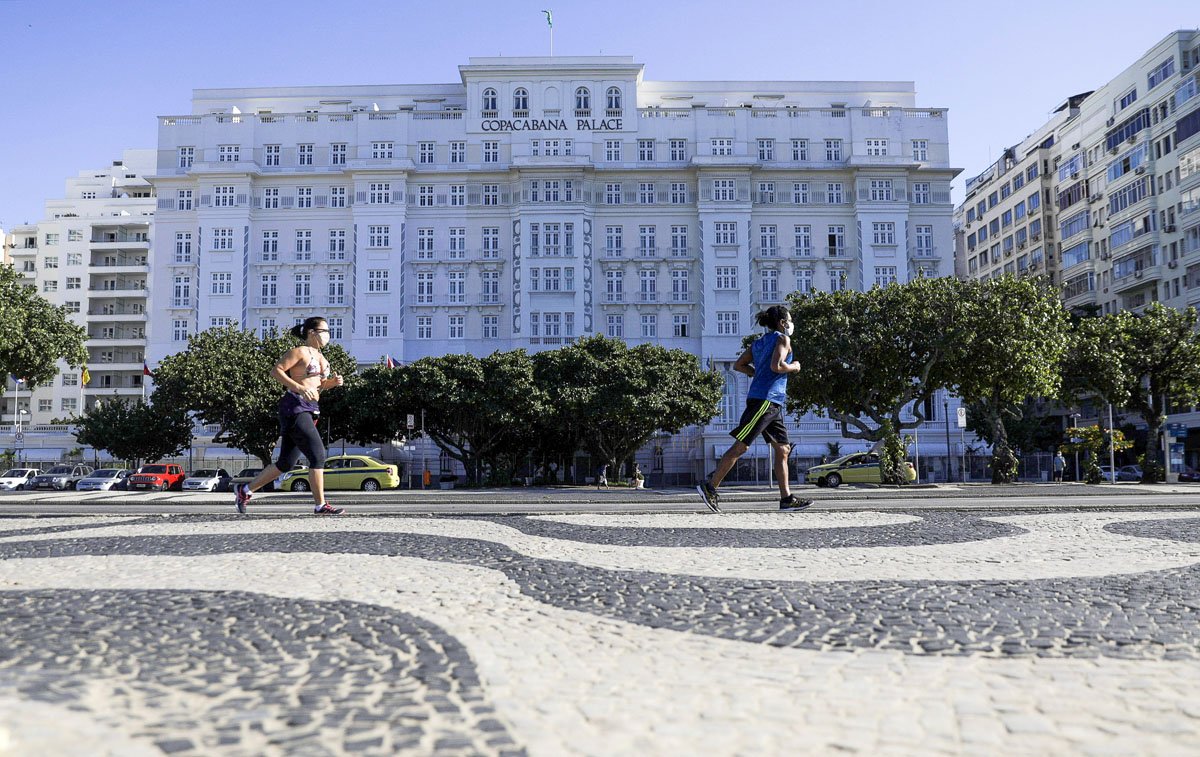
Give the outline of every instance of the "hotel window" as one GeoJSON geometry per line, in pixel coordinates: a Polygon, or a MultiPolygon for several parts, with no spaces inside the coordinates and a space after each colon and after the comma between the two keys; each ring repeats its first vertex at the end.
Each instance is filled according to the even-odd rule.
{"type": "Polygon", "coordinates": [[[330,187],[329,206],[332,208],[347,208],[347,187],[330,187]]]}
{"type": "Polygon", "coordinates": [[[448,257],[452,260],[461,260],[466,258],[466,231],[464,227],[456,227],[448,229],[449,235],[449,242],[448,257]]]}
{"type": "Polygon", "coordinates": [[[75,413],[78,408],[78,398],[62,398],[60,406],[61,411],[75,413]]]}
{"type": "MultiPolygon", "coordinates": [[[[590,111],[590,92],[588,88],[584,87],[579,87],[575,92],[575,111],[590,111]]],[[[586,116],[588,113],[577,113],[576,116],[586,116]]]]}
{"type": "Polygon", "coordinates": [[[486,88],[482,94],[482,107],[484,117],[496,117],[498,109],[498,98],[496,90],[492,88],[486,88]]]}
{"type": "Polygon", "coordinates": [[[619,338],[623,337],[623,315],[608,315],[606,321],[606,334],[611,338],[619,338]]]}
{"type": "Polygon", "coordinates": [[[312,166],[314,163],[314,144],[299,144],[297,148],[297,165],[302,166],[312,166]]]}
{"type": "Polygon", "coordinates": [[[329,233],[329,242],[328,251],[330,260],[344,260],[346,248],[346,230],[342,229],[332,229],[329,233]]]}
{"type": "Polygon", "coordinates": [[[451,185],[449,195],[450,201],[450,205],[454,207],[461,207],[466,205],[466,185],[451,185]]]}
{"type": "Polygon", "coordinates": [[[868,156],[887,156],[888,152],[888,143],[886,139],[875,139],[869,138],[865,140],[867,153],[868,156]]]}
{"type": "Polygon", "coordinates": [[[513,105],[514,117],[523,117],[527,114],[529,107],[529,101],[528,92],[523,88],[517,88],[513,94],[513,105]]]}
{"type": "Polygon", "coordinates": [[[761,296],[764,301],[777,301],[779,297],[778,283],[779,273],[778,269],[768,268],[761,271],[761,296]]]}
{"type": "Polygon", "coordinates": [[[372,159],[392,159],[394,152],[394,143],[389,141],[380,141],[378,142],[372,142],[372,159]]]}
{"type": "Polygon", "coordinates": [[[688,332],[689,318],[687,314],[677,314],[673,316],[673,336],[678,337],[688,337],[688,332]]]}
{"type": "Polygon", "coordinates": [[[719,245],[737,245],[736,222],[714,222],[714,244],[719,245]]]}
{"type": "Polygon", "coordinates": [[[296,273],[294,280],[294,299],[296,305],[306,305],[311,304],[311,273],[296,273]]]}
{"type": "Polygon", "coordinates": [[[655,142],[651,139],[638,139],[638,161],[651,162],[655,160],[655,142]]]}
{"type": "Polygon", "coordinates": [[[844,197],[844,185],[840,182],[831,182],[826,185],[827,202],[830,204],[841,204],[845,202],[844,197]]]}
{"type": "Polygon", "coordinates": [[[498,339],[498,316],[482,316],[482,334],[484,339],[498,339]]]}
{"type": "Polygon", "coordinates": [[[211,295],[228,295],[232,293],[232,274],[227,272],[215,272],[211,274],[211,295]]]}
{"type": "Polygon", "coordinates": [[[878,245],[896,245],[895,230],[895,224],[892,222],[873,222],[873,244],[878,245]]]}
{"type": "Polygon", "coordinates": [[[488,140],[483,142],[483,163],[499,163],[499,141],[488,140]]]}
{"type": "Polygon", "coordinates": [[[177,232],[175,236],[175,251],[174,262],[179,263],[190,263],[192,259],[192,234],[189,232],[177,232]]]}
{"type": "Polygon", "coordinates": [[[912,157],[914,161],[921,162],[926,162],[928,159],[928,140],[912,140],[912,157]]]}
{"type": "Polygon", "coordinates": [[[312,260],[312,230],[296,230],[295,245],[295,259],[299,262],[307,262],[312,260]]]}
{"type": "Polygon", "coordinates": [[[435,275],[431,272],[418,272],[416,275],[417,291],[417,304],[432,304],[434,300],[434,281],[435,275]]]}
{"type": "Polygon", "coordinates": [[[711,156],[731,156],[733,153],[733,138],[715,138],[710,141],[711,156]]]}
{"type": "MultiPolygon", "coordinates": [[[[917,182],[912,185],[912,202],[915,204],[930,204],[930,184],[926,182],[917,182]]],[[[1023,202],[1021,206],[1023,210],[1023,202]]]]}
{"type": "Polygon", "coordinates": [[[671,225],[671,254],[675,257],[682,257],[687,255],[688,251],[688,227],[685,225],[671,225]]]}
{"type": "Polygon", "coordinates": [[[280,188],[264,188],[263,205],[264,209],[278,209],[280,206],[280,188]]]}
{"type": "Polygon", "coordinates": [[[263,274],[260,278],[260,305],[275,305],[277,301],[277,288],[278,276],[275,274],[263,274]]]}
{"type": "Polygon", "coordinates": [[[686,183],[680,182],[672,182],[670,189],[670,200],[671,204],[687,204],[687,196],[686,183]]]}
{"type": "Polygon", "coordinates": [[[339,340],[343,338],[343,319],[340,317],[327,318],[327,323],[329,327],[331,340],[339,340]]]}
{"type": "Polygon", "coordinates": [[[482,302],[486,304],[494,304],[499,302],[499,271],[484,271],[481,275],[481,286],[482,302]]]}
{"type": "Polygon", "coordinates": [[[541,255],[540,244],[540,225],[532,222],[529,226],[528,240],[529,238],[529,254],[534,257],[541,255]]]}
{"type": "Polygon", "coordinates": [[[801,269],[796,271],[796,291],[805,294],[809,294],[813,292],[813,271],[810,269],[801,269]]]}
{"type": "Polygon", "coordinates": [[[619,302],[623,301],[623,272],[619,270],[609,270],[605,272],[606,288],[606,302],[619,302]]]}
{"type": "Polygon", "coordinates": [[[434,188],[432,185],[418,185],[418,207],[434,207],[434,188]]]}
{"type": "Polygon", "coordinates": [[[845,231],[845,225],[831,225],[827,227],[827,251],[829,256],[841,256],[846,254],[845,231]]]}
{"type": "Polygon", "coordinates": [[[382,338],[388,336],[388,322],[389,316],[385,314],[378,315],[367,315],[367,334],[368,338],[382,338]]]}
{"type": "Polygon", "coordinates": [[[297,208],[313,208],[313,187],[298,187],[296,205],[297,208]]]}
{"type": "Polygon", "coordinates": [[[190,305],[191,278],[187,275],[176,275],[173,279],[173,306],[178,307],[185,307],[190,305]]]}
{"type": "Polygon", "coordinates": [[[774,161],[774,139],[757,139],[758,161],[774,161]]]}
{"type": "Polygon", "coordinates": [[[43,269],[57,269],[59,266],[59,260],[58,256],[49,256],[43,259],[43,269]]]}
{"type": "Polygon", "coordinates": [[[391,197],[391,183],[370,183],[368,198],[369,204],[386,204],[390,203],[391,197]]]}
{"type": "Polygon", "coordinates": [[[219,145],[218,152],[219,162],[238,162],[240,159],[240,145],[219,145]]]}
{"type": "Polygon", "coordinates": [[[423,141],[418,143],[418,164],[435,164],[435,143],[430,141],[423,141]]]}
{"type": "Polygon", "coordinates": [[[672,288],[672,300],[675,302],[687,302],[689,295],[689,271],[685,269],[671,270],[672,288]]]}
{"type": "Polygon", "coordinates": [[[657,316],[653,314],[643,314],[641,317],[641,334],[643,338],[657,338],[657,316]]]}
{"type": "Polygon", "coordinates": [[[281,165],[281,145],[277,144],[266,144],[264,147],[264,165],[270,167],[277,167],[281,165]]]}
{"type": "Polygon", "coordinates": [[[214,187],[214,207],[233,207],[235,199],[235,186],[218,186],[214,187]]]}
{"type": "Polygon", "coordinates": [[[188,336],[188,321],[185,319],[176,319],[172,321],[173,341],[179,342],[186,341],[188,336]]]}
{"type": "Polygon", "coordinates": [[[759,229],[760,233],[760,254],[767,256],[776,256],[778,253],[778,236],[777,225],[760,225],[759,229]]]}
{"type": "Polygon", "coordinates": [[[808,144],[806,139],[791,139],[791,145],[792,161],[799,162],[808,160],[808,144]]]}
{"type": "Polygon", "coordinates": [[[794,182],[792,189],[792,202],[795,204],[806,204],[810,202],[810,190],[808,182],[794,182]]]}
{"type": "Polygon", "coordinates": [[[82,253],[68,253],[66,257],[66,266],[75,266],[82,265],[82,253]]]}
{"type": "Polygon", "coordinates": [[[758,187],[758,203],[771,204],[776,202],[775,182],[759,182],[758,187]]]}
{"type": "Polygon", "coordinates": [[[713,179],[712,184],[713,201],[736,201],[736,195],[735,180],[731,179],[713,179]]]}
{"type": "Polygon", "coordinates": [[[655,198],[655,190],[653,182],[639,182],[638,199],[638,204],[654,204],[655,198]]]}
{"type": "Polygon", "coordinates": [[[482,204],[485,206],[499,206],[499,184],[484,184],[482,188],[482,204]]]}
{"type": "Polygon", "coordinates": [[[719,266],[715,268],[715,288],[719,290],[736,290],[738,287],[738,270],[736,266],[719,266]]]}
{"type": "Polygon", "coordinates": [[[560,268],[547,268],[543,269],[544,281],[543,291],[552,292],[562,291],[562,277],[560,268]]]}
{"type": "Polygon", "coordinates": [[[276,230],[267,230],[262,232],[262,260],[266,262],[276,261],[278,258],[278,246],[279,232],[276,230]]]}
{"type": "Polygon", "coordinates": [[[499,257],[499,227],[484,227],[482,230],[482,250],[484,258],[495,259],[499,257]]]}
{"type": "Polygon", "coordinates": [[[347,161],[347,145],[344,143],[334,143],[330,145],[330,165],[345,165],[347,161]]]}
{"type": "MultiPolygon", "coordinates": [[[[616,87],[609,87],[606,93],[606,107],[607,111],[619,111],[623,109],[622,101],[622,97],[620,89],[616,87]]],[[[606,113],[606,115],[621,115],[618,113],[606,113]]]]}
{"type": "Polygon", "coordinates": [[[845,270],[831,270],[828,275],[829,279],[829,292],[835,292],[847,290],[847,276],[845,270]]]}
{"type": "Polygon", "coordinates": [[[387,293],[389,290],[389,271],[385,269],[368,270],[368,286],[367,291],[370,293],[387,293]]]}
{"type": "Polygon", "coordinates": [[[43,292],[54,292],[58,291],[58,281],[48,280],[43,281],[43,292]]]}
{"type": "Polygon", "coordinates": [[[417,316],[417,339],[432,339],[432,316],[417,316]]]}
{"type": "Polygon", "coordinates": [[[605,160],[611,162],[621,160],[621,144],[620,140],[605,140],[605,160]]]}
{"type": "Polygon", "coordinates": [[[368,246],[372,248],[384,248],[390,246],[390,226],[386,225],[372,225],[368,227],[368,246]]]}
{"type": "Polygon", "coordinates": [[[796,225],[794,228],[794,246],[793,251],[796,256],[807,257],[812,255],[812,234],[810,225],[796,225]]]}
{"type": "Polygon", "coordinates": [[[417,260],[433,260],[435,243],[434,232],[434,228],[419,228],[417,231],[417,260]]]}
{"type": "Polygon", "coordinates": [[[460,339],[464,338],[464,316],[458,315],[448,316],[448,337],[454,339],[460,339]]]}
{"type": "Polygon", "coordinates": [[[73,277],[67,276],[65,283],[65,287],[67,290],[80,289],[81,287],[81,277],[73,277]]]}
{"type": "Polygon", "coordinates": [[[1175,64],[1173,56],[1167,59],[1148,74],[1148,89],[1152,89],[1173,75],[1175,70],[1175,64]]]}
{"type": "Polygon", "coordinates": [[[605,226],[605,255],[609,257],[620,257],[623,253],[623,227],[619,226],[605,226]]]}
{"type": "Polygon", "coordinates": [[[642,301],[648,302],[657,301],[657,270],[653,269],[643,269],[639,271],[640,293],[642,301]]]}
{"type": "Polygon", "coordinates": [[[183,147],[179,147],[177,152],[178,156],[178,167],[183,168],[189,168],[193,166],[195,150],[195,148],[191,146],[185,146],[183,147]]]}
{"type": "Polygon", "coordinates": [[[342,305],[345,301],[345,274],[341,273],[332,273],[328,275],[328,305],[342,305]]]}
{"type": "Polygon", "coordinates": [[[233,228],[217,228],[213,230],[213,250],[221,251],[233,249],[233,228]]]}
{"type": "Polygon", "coordinates": [[[839,161],[843,160],[842,140],[838,139],[827,139],[824,141],[825,147],[825,156],[826,161],[839,161]]]}
{"type": "Polygon", "coordinates": [[[450,144],[450,164],[462,164],[466,162],[466,145],[465,141],[452,141],[450,144]]]}
{"type": "Polygon", "coordinates": [[[892,180],[870,180],[870,199],[873,201],[890,201],[893,197],[893,189],[892,180]]]}
{"type": "Polygon", "coordinates": [[[723,335],[736,336],[739,332],[739,314],[735,311],[720,311],[716,313],[717,319],[717,331],[718,335],[723,335]]]}
{"type": "Polygon", "coordinates": [[[672,162],[681,162],[686,160],[686,140],[682,139],[671,139],[669,142],[669,157],[672,162]]]}
{"type": "Polygon", "coordinates": [[[656,252],[656,227],[652,225],[643,225],[639,227],[639,254],[643,256],[653,256],[656,252]]]}
{"type": "Polygon", "coordinates": [[[535,292],[541,290],[540,280],[541,268],[529,268],[529,291],[535,292]]]}
{"type": "Polygon", "coordinates": [[[193,190],[177,190],[177,209],[181,211],[191,211],[193,208],[193,190]]]}
{"type": "Polygon", "coordinates": [[[894,266],[876,266],[874,270],[875,274],[875,285],[882,287],[896,282],[897,278],[897,268],[894,266]]]}
{"type": "Polygon", "coordinates": [[[612,205],[616,205],[621,204],[622,198],[622,189],[620,183],[607,183],[605,191],[605,204],[612,205]]]}
{"type": "Polygon", "coordinates": [[[933,226],[929,225],[916,225],[915,229],[916,249],[918,254],[927,256],[933,254],[933,226]]]}

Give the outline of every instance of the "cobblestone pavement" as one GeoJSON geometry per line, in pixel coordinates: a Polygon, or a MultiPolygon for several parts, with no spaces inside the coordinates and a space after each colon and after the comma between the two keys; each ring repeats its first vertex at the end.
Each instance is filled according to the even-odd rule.
{"type": "Polygon", "coordinates": [[[913,510],[841,512],[336,518],[174,517],[0,518],[0,754],[617,754],[1194,754],[1200,751],[1200,511],[965,512],[913,510]]]}

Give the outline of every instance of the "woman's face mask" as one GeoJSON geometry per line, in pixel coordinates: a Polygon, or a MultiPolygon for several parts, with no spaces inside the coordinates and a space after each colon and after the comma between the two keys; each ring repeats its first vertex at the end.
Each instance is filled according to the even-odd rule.
{"type": "Polygon", "coordinates": [[[794,329],[794,324],[789,321],[786,326],[784,330],[785,334],[790,337],[793,333],[794,329]]]}

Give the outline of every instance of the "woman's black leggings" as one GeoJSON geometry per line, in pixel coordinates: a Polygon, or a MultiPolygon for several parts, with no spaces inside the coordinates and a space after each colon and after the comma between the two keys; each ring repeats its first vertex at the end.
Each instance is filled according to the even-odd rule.
{"type": "Polygon", "coordinates": [[[288,472],[297,462],[301,453],[305,456],[311,468],[323,468],[326,460],[326,449],[316,428],[314,416],[310,411],[280,416],[280,423],[282,439],[280,454],[276,466],[282,472],[288,472]]]}

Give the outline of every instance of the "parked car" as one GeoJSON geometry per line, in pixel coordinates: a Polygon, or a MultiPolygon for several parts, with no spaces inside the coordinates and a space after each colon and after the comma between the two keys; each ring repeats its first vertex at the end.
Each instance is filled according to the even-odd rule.
{"type": "Polygon", "coordinates": [[[36,468],[13,468],[4,472],[0,477],[0,491],[24,490],[33,488],[32,483],[33,478],[42,472],[36,468]]]}
{"type": "Polygon", "coordinates": [[[1179,482],[1200,482],[1200,472],[1193,468],[1185,466],[1179,473],[1179,482]]]}
{"type": "Polygon", "coordinates": [[[1118,468],[1117,473],[1117,481],[1141,481],[1143,473],[1139,465],[1126,465],[1118,468]]]}
{"type": "Polygon", "coordinates": [[[181,466],[177,464],[150,464],[142,467],[128,479],[128,487],[132,490],[144,490],[149,489],[161,491],[169,489],[181,489],[186,475],[181,466]]]}
{"type": "Polygon", "coordinates": [[[96,470],[78,482],[77,491],[93,491],[126,490],[129,471],[125,469],[107,468],[96,470]]]}
{"type": "MultiPolygon", "coordinates": [[[[239,471],[231,480],[227,488],[231,491],[236,485],[243,484],[248,484],[262,472],[263,468],[259,467],[245,468],[239,471]]],[[[274,481],[270,481],[260,491],[274,491],[274,481]]]]}
{"type": "MultiPolygon", "coordinates": [[[[328,458],[324,468],[324,481],[326,490],[352,490],[377,491],[381,489],[398,488],[400,481],[397,467],[365,455],[341,455],[328,458]]],[[[281,478],[281,491],[309,491],[311,487],[309,480],[309,468],[288,471],[281,478]]]]}
{"type": "Polygon", "coordinates": [[[185,478],[182,485],[182,489],[188,491],[223,491],[232,478],[226,469],[222,468],[202,469],[194,471],[191,475],[185,478]]]}
{"type": "MultiPolygon", "coordinates": [[[[879,455],[875,453],[854,453],[837,459],[829,463],[813,466],[806,473],[806,481],[821,486],[836,487],[843,483],[882,483],[882,478],[879,455]]],[[[908,482],[915,481],[917,477],[915,469],[911,463],[905,462],[908,482]]]]}
{"type": "Polygon", "coordinates": [[[1110,483],[1114,482],[1113,470],[1111,466],[1104,465],[1099,467],[1102,475],[1102,479],[1110,483]]]}
{"type": "Polygon", "coordinates": [[[46,488],[60,490],[75,489],[79,481],[92,473],[93,469],[89,466],[78,464],[57,465],[49,470],[34,477],[30,489],[46,488]]]}

